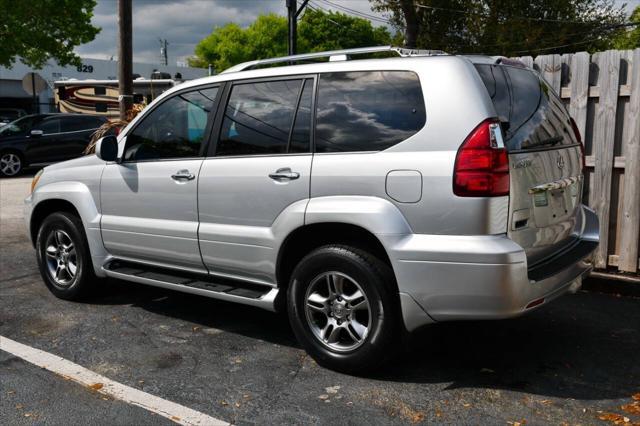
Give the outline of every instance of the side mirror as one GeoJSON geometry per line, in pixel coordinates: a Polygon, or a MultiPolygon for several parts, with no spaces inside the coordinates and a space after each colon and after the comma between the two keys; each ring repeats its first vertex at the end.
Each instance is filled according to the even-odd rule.
{"type": "Polygon", "coordinates": [[[108,162],[112,162],[117,160],[118,152],[118,142],[116,136],[110,135],[99,139],[96,143],[95,151],[98,158],[104,161],[108,162]]]}
{"type": "Polygon", "coordinates": [[[41,130],[31,130],[30,133],[31,136],[34,137],[39,137],[43,136],[44,132],[41,130]]]}

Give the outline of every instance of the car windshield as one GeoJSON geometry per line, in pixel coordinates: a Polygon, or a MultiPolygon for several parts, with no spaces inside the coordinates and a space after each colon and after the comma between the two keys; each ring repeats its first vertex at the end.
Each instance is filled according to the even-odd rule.
{"type": "Polygon", "coordinates": [[[35,119],[35,117],[28,116],[30,117],[24,117],[11,122],[0,128],[0,136],[8,136],[26,133],[32,126],[35,119]]]}

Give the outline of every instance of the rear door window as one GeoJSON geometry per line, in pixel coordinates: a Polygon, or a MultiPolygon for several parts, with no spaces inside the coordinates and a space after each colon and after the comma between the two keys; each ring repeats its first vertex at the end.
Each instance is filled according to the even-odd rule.
{"type": "Polygon", "coordinates": [[[72,116],[68,117],[64,117],[61,121],[61,132],[73,132],[80,131],[93,130],[99,128],[105,120],[103,120],[97,117],[89,116],[72,116]]]}
{"type": "Polygon", "coordinates": [[[308,84],[302,79],[285,80],[235,84],[232,88],[224,115],[220,136],[216,150],[216,156],[237,156],[279,154],[291,152],[300,152],[308,150],[308,136],[309,130],[312,80],[308,80],[308,84]],[[295,116],[295,136],[290,146],[289,142],[295,116]],[[300,110],[296,118],[296,111],[300,99],[300,110]],[[299,97],[304,85],[306,89],[299,97]]]}
{"type": "Polygon", "coordinates": [[[424,101],[419,80],[415,73],[407,71],[366,71],[362,72],[345,72],[321,74],[319,83],[317,108],[315,148],[317,152],[335,152],[378,151],[386,149],[405,140],[415,134],[424,126],[426,118],[424,101]]]}

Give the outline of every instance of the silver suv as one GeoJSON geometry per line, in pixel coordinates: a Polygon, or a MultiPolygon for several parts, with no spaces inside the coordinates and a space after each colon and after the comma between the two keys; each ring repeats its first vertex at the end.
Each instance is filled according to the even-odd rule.
{"type": "Polygon", "coordinates": [[[594,212],[582,204],[584,156],[579,133],[557,94],[531,69],[503,58],[459,56],[391,48],[367,49],[306,55],[243,64],[223,74],[182,84],[160,96],[118,135],[101,139],[96,154],[48,167],[34,178],[32,193],[26,200],[26,218],[45,284],[58,297],[77,300],[101,282],[96,278],[109,277],[275,310],[286,310],[299,343],[322,365],[349,372],[373,368],[392,354],[400,337],[424,325],[442,321],[509,318],[535,309],[568,291],[576,290],[591,267],[584,260],[598,245],[598,220],[594,212]],[[384,51],[399,53],[395,58],[349,60],[349,55],[384,51]],[[330,61],[290,65],[328,56],[330,61]]]}

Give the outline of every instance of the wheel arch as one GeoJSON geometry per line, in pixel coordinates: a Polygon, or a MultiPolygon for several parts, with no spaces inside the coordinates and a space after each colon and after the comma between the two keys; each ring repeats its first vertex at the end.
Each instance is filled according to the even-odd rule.
{"type": "MultiPolygon", "coordinates": [[[[26,222],[29,227],[29,235],[35,245],[39,228],[46,216],[57,211],[66,211],[78,216],[82,223],[94,266],[97,275],[101,274],[100,269],[108,255],[103,243],[100,228],[101,213],[100,213],[99,194],[96,187],[93,192],[91,187],[81,182],[59,181],[49,183],[45,182],[38,185],[32,195],[27,199],[26,222]]],[[[45,173],[43,179],[47,178],[45,173]]]]}
{"type": "Polygon", "coordinates": [[[393,266],[385,248],[379,239],[370,231],[359,225],[341,222],[321,222],[304,225],[292,231],[285,239],[281,245],[278,254],[276,264],[276,276],[278,287],[282,289],[281,293],[285,294],[294,268],[304,256],[316,248],[329,244],[346,244],[369,252],[387,264],[393,271],[393,266]]]}
{"type": "Polygon", "coordinates": [[[67,212],[73,214],[79,218],[81,217],[77,209],[70,201],[63,199],[46,199],[37,204],[34,208],[31,214],[29,230],[30,230],[30,237],[33,245],[35,245],[39,228],[46,217],[55,212],[67,212]]]}

